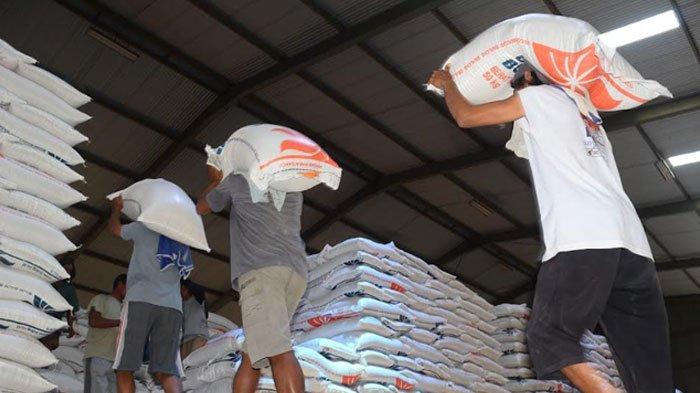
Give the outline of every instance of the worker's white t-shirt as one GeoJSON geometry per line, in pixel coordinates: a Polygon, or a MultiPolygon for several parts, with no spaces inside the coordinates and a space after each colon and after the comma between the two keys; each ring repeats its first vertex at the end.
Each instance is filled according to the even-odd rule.
{"type": "Polygon", "coordinates": [[[652,259],[652,255],[643,227],[634,207],[623,188],[608,138],[602,128],[598,131],[588,131],[576,105],[561,89],[552,86],[543,85],[528,87],[518,92],[526,116],[516,121],[523,131],[540,211],[544,242],[546,248],[542,260],[547,261],[560,252],[587,249],[625,248],[634,253],[652,259]]]}

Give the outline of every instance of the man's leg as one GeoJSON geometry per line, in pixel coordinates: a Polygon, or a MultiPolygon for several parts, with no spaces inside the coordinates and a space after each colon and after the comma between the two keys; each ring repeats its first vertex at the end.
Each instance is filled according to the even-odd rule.
{"type": "Polygon", "coordinates": [[[559,253],[556,257],[542,264],[538,277],[532,314],[527,330],[527,339],[532,361],[539,379],[552,379],[559,370],[566,375],[584,393],[615,391],[613,386],[599,376],[586,362],[580,343],[581,337],[586,329],[593,330],[597,324],[604,310],[615,279],[621,253],[619,249],[610,250],[583,250],[559,253]]]}
{"type": "Polygon", "coordinates": [[[181,375],[183,375],[181,359],[179,352],[179,343],[182,326],[182,312],[171,308],[158,306],[152,306],[155,320],[150,338],[150,350],[149,373],[154,374],[163,387],[166,393],[182,393],[181,375]]]}
{"type": "Polygon", "coordinates": [[[241,364],[238,369],[233,381],[232,391],[235,393],[254,393],[257,388],[261,373],[259,369],[253,369],[250,358],[247,354],[243,353],[241,364]]]}
{"type": "Polygon", "coordinates": [[[105,359],[97,357],[86,359],[86,365],[89,365],[89,371],[86,367],[85,374],[86,374],[85,387],[85,393],[101,393],[114,392],[114,386],[110,386],[110,376],[114,377],[114,372],[112,369],[112,363],[105,359]],[[88,374],[89,376],[89,382],[88,379],[88,374]]]}
{"type": "Polygon", "coordinates": [[[643,392],[674,392],[668,323],[663,296],[653,262],[625,250],[621,263],[620,271],[601,323],[615,357],[618,370],[628,392],[632,393],[643,392]]]}
{"type": "Polygon", "coordinates": [[[273,356],[269,358],[271,366],[276,389],[278,393],[301,393],[305,392],[305,381],[303,373],[298,361],[293,351],[289,351],[279,355],[273,356]]]}
{"type": "Polygon", "coordinates": [[[146,341],[149,334],[152,322],[152,313],[150,309],[149,304],[140,302],[126,302],[122,309],[121,321],[119,333],[117,341],[117,347],[115,361],[113,367],[116,373],[117,392],[122,393],[135,393],[134,372],[140,368],[142,361],[143,353],[146,341]]]}
{"type": "Polygon", "coordinates": [[[120,393],[135,393],[135,385],[133,372],[129,371],[120,371],[116,370],[117,392],[120,393]]]}
{"type": "Polygon", "coordinates": [[[304,392],[304,376],[292,350],[292,343],[289,322],[304,291],[305,281],[295,272],[291,268],[284,266],[273,266],[259,269],[249,272],[239,278],[243,327],[246,339],[244,352],[249,356],[252,367],[257,369],[263,366],[269,360],[273,363],[272,370],[278,392],[304,392]]]}

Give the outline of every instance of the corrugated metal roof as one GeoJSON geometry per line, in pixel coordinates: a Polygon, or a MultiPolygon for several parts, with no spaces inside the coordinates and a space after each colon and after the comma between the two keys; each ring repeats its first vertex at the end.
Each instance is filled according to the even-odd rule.
{"type": "Polygon", "coordinates": [[[439,8],[449,20],[462,32],[470,39],[475,37],[482,32],[497,23],[507,19],[529,13],[549,13],[548,9],[541,0],[521,0],[517,1],[503,0],[455,0],[439,8]]]}
{"type": "Polygon", "coordinates": [[[333,190],[324,185],[314,188],[304,193],[305,198],[312,200],[320,205],[330,209],[337,205],[341,202],[352,197],[358,190],[366,184],[366,182],[346,170],[342,174],[340,186],[337,190],[333,190]]]}
{"type": "Polygon", "coordinates": [[[698,287],[681,271],[678,270],[674,271],[667,271],[659,272],[659,277],[662,289],[666,296],[678,296],[698,293],[698,287]]]}
{"type": "Polygon", "coordinates": [[[80,182],[71,185],[77,190],[86,195],[88,199],[85,203],[94,207],[104,207],[106,204],[106,195],[124,188],[131,184],[131,179],[117,174],[95,164],[88,163],[84,168],[79,168],[78,171],[88,180],[84,183],[80,182]]]}
{"type": "Polygon", "coordinates": [[[588,22],[601,32],[605,32],[654,15],[672,9],[668,1],[650,0],[593,0],[584,2],[575,0],[556,0],[555,3],[563,15],[578,18],[588,22]]]}
{"type": "Polygon", "coordinates": [[[476,281],[498,293],[505,293],[527,282],[529,279],[518,272],[507,268],[499,264],[494,266],[478,276],[474,277],[476,281]]]}
{"type": "Polygon", "coordinates": [[[322,17],[315,13],[298,0],[262,0],[251,2],[234,2],[226,0],[217,0],[213,2],[218,7],[265,41],[278,49],[287,56],[292,56],[335,34],[335,29],[324,21],[322,17]]]}
{"type": "Polygon", "coordinates": [[[322,0],[318,2],[321,4],[341,21],[346,25],[352,25],[357,24],[394,6],[400,4],[402,0],[362,0],[344,1],[322,0]]]}
{"type": "Polygon", "coordinates": [[[697,245],[700,244],[700,221],[694,212],[688,212],[686,213],[656,217],[644,221],[647,226],[669,250],[675,257],[687,257],[700,255],[700,250],[697,245]]]}

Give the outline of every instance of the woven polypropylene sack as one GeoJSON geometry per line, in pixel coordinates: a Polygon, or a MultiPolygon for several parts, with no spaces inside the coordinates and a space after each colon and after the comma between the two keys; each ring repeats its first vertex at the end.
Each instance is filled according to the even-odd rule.
{"type": "Polygon", "coordinates": [[[31,304],[44,311],[64,311],[71,310],[72,306],[61,296],[61,294],[48,283],[27,274],[4,267],[0,267],[0,299],[9,300],[15,300],[31,304]]]}
{"type": "Polygon", "coordinates": [[[73,107],[77,108],[91,101],[91,98],[78,90],[60,78],[47,71],[36,66],[25,62],[20,62],[16,70],[18,74],[34,82],[50,91],[73,107]]]}
{"type": "Polygon", "coordinates": [[[249,183],[253,202],[264,201],[266,194],[270,194],[279,210],[283,202],[285,193],[304,191],[322,183],[335,190],[340,185],[341,169],[320,146],[299,132],[285,127],[269,124],[260,124],[242,127],[232,134],[223,146],[216,149],[207,147],[206,151],[209,157],[208,164],[222,170],[225,177],[232,173],[243,175],[249,183]]]}
{"type": "Polygon", "coordinates": [[[184,244],[201,250],[210,251],[207,241],[201,216],[197,214],[195,205],[189,196],[178,186],[171,182],[161,179],[145,179],[134,184],[126,189],[110,194],[107,198],[111,200],[118,196],[122,196],[124,203],[123,212],[131,219],[141,222],[151,230],[184,244]]]}
{"type": "Polygon", "coordinates": [[[41,368],[50,366],[56,364],[58,360],[43,344],[36,339],[25,336],[21,334],[8,331],[0,331],[0,358],[12,361],[33,368],[41,368]]]}
{"type": "Polygon", "coordinates": [[[30,368],[13,362],[0,359],[0,391],[5,391],[27,393],[44,393],[55,389],[57,386],[47,381],[30,368]]]}
{"type": "Polygon", "coordinates": [[[70,276],[56,258],[38,247],[29,243],[19,241],[0,235],[0,265],[32,275],[38,278],[51,283],[62,280],[68,279],[70,276]]]}
{"type": "Polygon", "coordinates": [[[17,240],[36,245],[50,254],[57,255],[76,250],[77,246],[70,241],[60,230],[43,220],[28,215],[19,211],[0,206],[0,233],[17,240]]]}
{"type": "Polygon", "coordinates": [[[587,97],[598,110],[611,111],[633,108],[661,95],[670,97],[671,93],[657,82],[644,79],[617,51],[601,42],[597,30],[586,22],[572,18],[554,15],[528,14],[504,21],[490,28],[471,40],[469,44],[448,58],[444,64],[450,64],[450,71],[460,92],[472,103],[477,104],[504,99],[512,95],[510,84],[514,68],[526,61],[548,77],[551,81],[580,95],[587,97]]]}

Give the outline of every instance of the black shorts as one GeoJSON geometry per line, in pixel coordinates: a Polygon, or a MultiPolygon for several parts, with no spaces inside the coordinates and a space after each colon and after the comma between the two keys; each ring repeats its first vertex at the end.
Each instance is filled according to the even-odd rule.
{"type": "Polygon", "coordinates": [[[624,249],[592,249],[560,253],[542,264],[538,276],[532,315],[527,330],[527,339],[532,361],[539,379],[551,379],[559,375],[558,370],[570,365],[587,362],[579,342],[585,330],[594,330],[598,324],[603,329],[613,353],[622,379],[629,393],[673,393],[673,386],[668,324],[664,301],[653,262],[624,249]]]}

